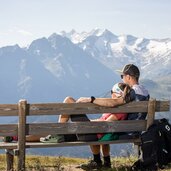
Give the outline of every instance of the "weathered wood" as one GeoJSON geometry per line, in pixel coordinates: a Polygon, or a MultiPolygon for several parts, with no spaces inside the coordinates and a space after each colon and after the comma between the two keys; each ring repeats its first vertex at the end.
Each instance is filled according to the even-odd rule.
{"type": "MultiPolygon", "coordinates": [[[[30,104],[30,111],[29,115],[58,115],[63,113],[68,114],[90,114],[105,113],[109,112],[114,113],[129,113],[144,112],[148,112],[148,101],[142,101],[140,102],[133,102],[129,103],[119,106],[111,108],[109,107],[104,107],[100,106],[90,103],[74,103],[70,104],[62,103],[58,103],[30,104]]],[[[170,107],[170,102],[168,101],[157,101],[156,107],[156,111],[161,111],[159,112],[165,111],[169,111],[170,107]]]]}
{"type": "MultiPolygon", "coordinates": [[[[140,139],[138,138],[134,138],[132,139],[117,140],[111,141],[106,141],[102,142],[98,141],[84,142],[80,141],[74,142],[70,142],[54,143],[49,143],[33,142],[26,142],[26,148],[42,148],[55,147],[59,147],[74,146],[78,146],[91,145],[106,144],[110,144],[127,143],[140,143],[140,139]]],[[[5,143],[7,144],[3,144],[5,148],[10,149],[15,149],[17,147],[17,143],[5,143]]]]}
{"type": "Polygon", "coordinates": [[[152,125],[154,121],[155,117],[156,102],[156,100],[154,99],[150,99],[148,105],[147,121],[147,123],[146,129],[148,129],[150,125],[152,125]]]}
{"type": "MultiPolygon", "coordinates": [[[[110,111],[114,113],[123,112],[147,112],[147,108],[148,102],[144,102],[140,101],[142,102],[133,102],[119,106],[115,108],[102,107],[94,104],[88,103],[71,104],[57,103],[49,103],[35,104],[31,104],[30,107],[30,115],[58,115],[64,112],[65,113],[71,114],[92,113],[101,113],[108,112],[110,111]]],[[[0,104],[0,116],[18,116],[18,105],[16,104],[0,104]]],[[[168,111],[170,108],[170,101],[166,100],[167,101],[156,101],[156,112],[161,111],[168,111]]]]}
{"type": "Polygon", "coordinates": [[[108,122],[102,121],[104,122],[84,122],[64,123],[41,123],[27,124],[26,133],[26,134],[35,135],[40,135],[59,134],[73,134],[80,133],[78,134],[85,133],[99,133],[116,132],[122,132],[141,131],[145,131],[146,129],[146,121],[144,120],[136,120],[138,121],[130,120],[124,120],[122,121],[118,121],[108,122]]]}
{"type": "Polygon", "coordinates": [[[11,171],[15,168],[13,168],[14,159],[14,155],[12,154],[13,152],[13,150],[9,149],[7,150],[6,151],[6,161],[7,167],[7,171],[11,171]]]}
{"type": "Polygon", "coordinates": [[[0,149],[16,149],[18,147],[18,143],[16,142],[10,143],[12,142],[8,143],[1,142],[0,145],[0,149]]]}
{"type": "Polygon", "coordinates": [[[24,171],[25,169],[25,144],[26,136],[25,132],[26,122],[26,116],[28,112],[27,103],[27,101],[25,100],[20,100],[18,105],[19,107],[19,116],[18,133],[18,151],[19,149],[18,161],[17,165],[18,171],[24,171]]]}
{"type": "Polygon", "coordinates": [[[0,104],[0,116],[18,116],[18,105],[16,104],[0,104]]]}
{"type": "Polygon", "coordinates": [[[155,112],[161,112],[168,111],[166,112],[170,111],[170,101],[168,100],[165,100],[161,101],[156,101],[155,110],[155,112]]]}
{"type": "Polygon", "coordinates": [[[18,134],[18,124],[1,124],[0,127],[0,136],[17,136],[18,134]]]}
{"type": "Polygon", "coordinates": [[[127,143],[140,143],[140,139],[138,138],[134,139],[136,138],[133,139],[121,140],[108,141],[102,142],[104,141],[99,142],[101,141],[84,142],[80,141],[75,142],[71,142],[55,143],[48,143],[34,142],[36,143],[28,142],[26,143],[26,147],[29,148],[41,148],[56,147],[61,147],[74,146],[78,146],[93,145],[108,144],[112,144],[127,143]]]}
{"type": "Polygon", "coordinates": [[[134,112],[142,111],[140,112],[147,112],[147,106],[148,102],[145,102],[145,101],[141,103],[137,102],[135,103],[133,102],[119,106],[115,107],[104,107],[90,103],[74,103],[70,104],[62,103],[58,103],[40,104],[30,104],[30,115],[58,115],[63,113],[68,114],[86,114],[84,113],[91,114],[104,113],[109,112],[116,113],[120,112],[122,113],[131,112],[135,111],[134,112]]]}

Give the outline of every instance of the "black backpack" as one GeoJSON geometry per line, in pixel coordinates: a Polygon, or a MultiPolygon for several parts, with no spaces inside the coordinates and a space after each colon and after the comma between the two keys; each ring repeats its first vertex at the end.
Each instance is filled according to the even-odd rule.
{"type": "Polygon", "coordinates": [[[167,120],[165,119],[160,119],[162,120],[155,121],[155,123],[150,126],[147,131],[143,132],[141,135],[141,152],[140,150],[141,155],[139,160],[135,162],[131,168],[131,170],[138,171],[155,171],[159,168],[163,168],[166,165],[171,162],[171,126],[167,120]]]}

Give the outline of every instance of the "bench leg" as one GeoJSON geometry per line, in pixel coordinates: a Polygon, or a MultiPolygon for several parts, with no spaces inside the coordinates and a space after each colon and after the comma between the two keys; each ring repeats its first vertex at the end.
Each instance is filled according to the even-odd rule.
{"type": "Polygon", "coordinates": [[[138,157],[139,158],[140,158],[141,152],[141,146],[139,145],[137,145],[138,157]]]}
{"type": "Polygon", "coordinates": [[[4,150],[6,151],[6,159],[7,167],[7,171],[13,171],[14,167],[13,169],[13,165],[14,159],[13,150],[9,149],[4,150]]]}
{"type": "Polygon", "coordinates": [[[141,145],[140,144],[136,144],[137,154],[138,160],[141,156],[141,145]]]}

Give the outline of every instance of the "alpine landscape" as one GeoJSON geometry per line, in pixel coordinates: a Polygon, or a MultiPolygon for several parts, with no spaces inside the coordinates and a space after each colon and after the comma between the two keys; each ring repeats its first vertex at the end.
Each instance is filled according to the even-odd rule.
{"type": "MultiPolygon", "coordinates": [[[[0,47],[0,77],[1,81],[0,86],[1,94],[0,103],[17,103],[21,99],[26,99],[30,102],[38,103],[41,102],[62,102],[66,96],[72,96],[76,98],[83,96],[107,97],[114,83],[121,81],[120,77],[116,70],[121,68],[128,63],[134,63],[140,68],[141,74],[141,81],[150,92],[151,97],[163,99],[170,99],[171,95],[171,39],[151,39],[140,37],[136,37],[132,35],[117,35],[106,29],[95,29],[89,32],[82,32],[80,33],[73,30],[69,32],[62,31],[58,33],[54,33],[48,37],[42,37],[33,41],[33,42],[26,47],[20,47],[19,45],[0,47]]],[[[56,154],[72,156],[78,156],[78,151],[69,147],[64,149],[60,148],[57,150],[42,149],[37,152],[40,154],[49,154],[54,155],[56,154]]],[[[30,118],[30,122],[43,122],[45,119],[56,123],[57,117],[48,118],[48,115],[40,118],[36,117],[30,118]]],[[[126,155],[125,149],[129,148],[123,144],[123,150],[118,150],[117,144],[112,151],[114,156],[115,154],[126,155]]],[[[79,155],[84,156],[90,156],[88,147],[79,147],[79,155]]],[[[16,122],[15,117],[13,120],[9,120],[9,122],[16,122]]],[[[36,151],[30,150],[29,153],[33,153],[36,151]]],[[[4,118],[4,120],[8,120],[8,118],[4,118]]]]}

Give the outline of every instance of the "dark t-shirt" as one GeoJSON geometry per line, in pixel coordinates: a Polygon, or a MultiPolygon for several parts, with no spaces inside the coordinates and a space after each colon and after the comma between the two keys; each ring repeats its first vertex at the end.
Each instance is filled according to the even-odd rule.
{"type": "MultiPolygon", "coordinates": [[[[141,85],[135,84],[137,85],[135,85],[131,88],[134,89],[135,93],[135,101],[146,101],[146,100],[148,101],[150,96],[149,95],[148,91],[141,85]]],[[[144,113],[140,112],[138,113],[129,113],[128,116],[128,120],[144,120],[146,117],[147,113],[146,112],[144,113]]]]}

